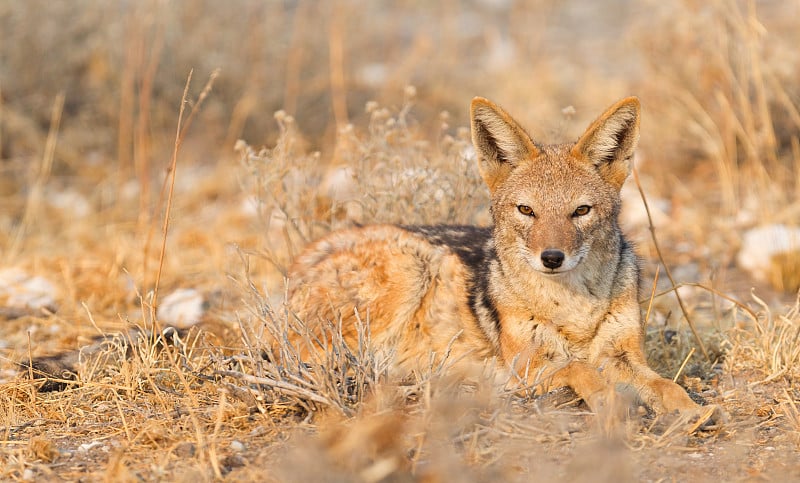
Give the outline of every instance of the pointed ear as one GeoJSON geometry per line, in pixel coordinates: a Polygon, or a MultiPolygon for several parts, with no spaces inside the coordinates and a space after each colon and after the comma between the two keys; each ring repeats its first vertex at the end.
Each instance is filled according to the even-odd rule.
{"type": "Polygon", "coordinates": [[[492,102],[480,97],[475,97],[471,103],[471,123],[472,141],[477,153],[479,168],[481,174],[492,193],[508,176],[513,168],[520,163],[539,155],[539,150],[528,135],[516,121],[504,111],[492,102]]]}
{"type": "Polygon", "coordinates": [[[595,165],[605,180],[618,188],[622,186],[632,168],[632,159],[639,137],[640,104],[637,97],[629,97],[619,101],[611,107],[590,125],[572,149],[572,154],[578,158],[582,158],[595,165]]]}

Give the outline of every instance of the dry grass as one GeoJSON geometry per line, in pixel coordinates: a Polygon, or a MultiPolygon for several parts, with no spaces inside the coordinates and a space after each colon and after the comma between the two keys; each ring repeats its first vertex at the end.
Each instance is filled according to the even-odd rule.
{"type": "MultiPolygon", "coordinates": [[[[655,94],[671,105],[655,104],[654,109],[688,121],[675,124],[679,129],[660,136],[660,142],[684,156],[693,151],[709,162],[719,180],[719,201],[722,212],[730,214],[745,209],[755,211],[749,215],[779,220],[787,220],[797,199],[797,182],[792,174],[800,162],[797,131],[800,127],[800,116],[796,101],[799,92],[790,80],[798,67],[792,55],[758,15],[755,1],[732,6],[729,2],[715,1],[661,7],[672,11],[681,21],[665,25],[647,39],[653,71],[658,80],[651,85],[655,94]]],[[[781,19],[771,18],[772,22],[780,23],[781,19]]],[[[788,10],[773,14],[786,15],[788,10]]]]}
{"type": "Polygon", "coordinates": [[[597,9],[592,2],[445,2],[417,6],[303,1],[273,5],[241,0],[221,9],[215,2],[143,2],[124,6],[86,0],[76,4],[6,3],[0,11],[0,268],[15,267],[49,280],[57,289],[52,307],[0,311],[0,478],[11,480],[192,480],[359,481],[612,480],[715,479],[800,478],[800,392],[800,305],[774,287],[795,287],[792,255],[772,260],[774,288],[751,281],[733,264],[743,229],[766,221],[790,223],[798,218],[798,76],[796,4],[692,2],[597,9]],[[490,367],[468,382],[451,376],[447,363],[400,381],[390,376],[383,354],[372,351],[366,323],[358,347],[346,347],[331,329],[330,357],[302,362],[288,342],[268,358],[265,337],[303,329],[282,304],[286,266],[307,241],[352,222],[488,223],[487,196],[474,165],[466,126],[466,108],[472,95],[487,95],[507,107],[542,141],[568,140],[611,100],[634,92],[641,96],[645,112],[638,174],[652,210],[660,254],[655,249],[637,195],[626,199],[626,223],[645,260],[648,325],[647,349],[653,367],[730,413],[724,427],[688,435],[682,426],[616,407],[594,416],[560,396],[537,401],[506,393],[495,384],[490,367]],[[203,295],[205,312],[196,327],[155,337],[156,305],[178,288],[193,288],[203,295]],[[40,392],[16,363],[86,345],[60,391],[40,392]],[[196,80],[185,95],[186,116],[205,97],[190,129],[174,139],[184,80],[192,67],[198,80],[221,68],[210,96],[196,80]],[[709,355],[704,357],[685,321],[691,319],[709,355]]]}

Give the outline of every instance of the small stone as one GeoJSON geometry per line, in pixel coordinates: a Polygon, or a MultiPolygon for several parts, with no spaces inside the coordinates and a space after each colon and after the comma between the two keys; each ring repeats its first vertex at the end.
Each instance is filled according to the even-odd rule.
{"type": "Polygon", "coordinates": [[[230,455],[225,457],[220,460],[220,463],[223,468],[223,472],[227,473],[236,468],[242,467],[246,465],[246,462],[242,456],[238,455],[230,455]]]}
{"type": "Polygon", "coordinates": [[[189,288],[178,289],[161,299],[157,311],[157,318],[163,323],[180,328],[188,328],[198,323],[203,315],[205,310],[203,295],[197,290],[189,288]]]}
{"type": "Polygon", "coordinates": [[[797,269],[800,264],[800,228],[792,227],[781,224],[773,224],[753,228],[745,232],[742,238],[742,243],[736,259],[738,265],[756,279],[769,282],[777,289],[795,292],[800,284],[797,279],[797,269]]]}
{"type": "Polygon", "coordinates": [[[83,453],[87,453],[93,449],[95,448],[103,445],[102,443],[97,441],[93,441],[93,442],[81,444],[78,448],[79,451],[83,453]]]}
{"type": "Polygon", "coordinates": [[[188,442],[181,442],[174,448],[173,452],[177,457],[182,458],[190,458],[194,456],[196,452],[196,447],[194,443],[188,442]]]}
{"type": "Polygon", "coordinates": [[[22,309],[41,309],[46,308],[55,310],[56,289],[50,281],[40,276],[32,276],[19,268],[0,269],[0,306],[22,309]]]}

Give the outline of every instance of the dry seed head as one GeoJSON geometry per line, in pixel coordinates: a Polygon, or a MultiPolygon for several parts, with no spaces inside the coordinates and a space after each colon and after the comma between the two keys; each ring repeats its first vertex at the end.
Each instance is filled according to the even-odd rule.
{"type": "Polygon", "coordinates": [[[776,290],[780,290],[786,293],[796,293],[800,288],[800,250],[793,250],[774,254],[770,258],[769,268],[767,270],[767,279],[776,290]]]}
{"type": "Polygon", "coordinates": [[[371,113],[371,122],[380,122],[384,121],[390,117],[390,113],[388,109],[384,108],[380,108],[376,107],[371,113]]]}
{"type": "Polygon", "coordinates": [[[29,450],[33,458],[48,463],[54,462],[59,455],[59,451],[53,441],[45,437],[33,437],[29,443],[29,450]]]}

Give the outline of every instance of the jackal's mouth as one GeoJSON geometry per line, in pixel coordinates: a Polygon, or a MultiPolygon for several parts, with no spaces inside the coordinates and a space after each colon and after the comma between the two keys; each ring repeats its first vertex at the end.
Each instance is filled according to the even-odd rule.
{"type": "Polygon", "coordinates": [[[555,276],[564,274],[569,272],[573,270],[573,268],[546,269],[542,270],[537,268],[535,268],[537,272],[549,276],[555,276]]]}

